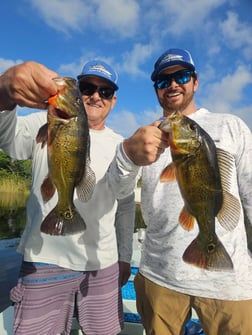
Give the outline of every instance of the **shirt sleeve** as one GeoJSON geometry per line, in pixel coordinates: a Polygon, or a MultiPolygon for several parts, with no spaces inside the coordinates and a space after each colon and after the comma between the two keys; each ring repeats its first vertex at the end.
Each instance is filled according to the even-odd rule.
{"type": "Polygon", "coordinates": [[[1,111],[0,114],[0,123],[1,127],[0,136],[0,148],[8,154],[10,154],[13,141],[14,141],[15,136],[15,132],[17,121],[16,108],[15,108],[11,111],[1,111]]]}
{"type": "Polygon", "coordinates": [[[122,143],[120,143],[117,148],[115,156],[110,165],[108,171],[108,177],[109,183],[117,199],[122,199],[132,194],[135,190],[139,174],[141,168],[133,163],[127,156],[124,151],[122,143]]]}
{"type": "Polygon", "coordinates": [[[236,161],[237,159],[237,174],[239,187],[239,191],[243,206],[247,217],[252,226],[252,134],[247,126],[241,120],[238,126],[239,126],[239,131],[237,135],[239,134],[239,140],[237,141],[238,145],[237,154],[236,161]]]}
{"type": "Polygon", "coordinates": [[[0,123],[1,127],[0,136],[0,148],[8,154],[11,158],[15,159],[22,160],[30,159],[32,155],[33,149],[36,142],[36,137],[38,133],[39,128],[46,122],[46,112],[34,112],[28,115],[24,116],[17,116],[16,109],[10,111],[4,111],[0,113],[0,123]]]}
{"type": "Polygon", "coordinates": [[[119,261],[121,261],[130,263],[132,255],[133,238],[135,219],[135,197],[133,192],[128,197],[118,200],[118,206],[115,221],[115,226],[117,239],[118,251],[118,255],[119,261]]]}

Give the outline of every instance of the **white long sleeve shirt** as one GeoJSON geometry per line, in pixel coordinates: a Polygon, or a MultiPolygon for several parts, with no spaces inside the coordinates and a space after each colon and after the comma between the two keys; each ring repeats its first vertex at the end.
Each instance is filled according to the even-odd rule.
{"type": "MultiPolygon", "coordinates": [[[[44,205],[41,194],[40,187],[48,172],[47,147],[42,149],[40,144],[36,144],[36,136],[40,127],[47,122],[47,112],[34,113],[24,117],[16,117],[16,110],[0,112],[0,123],[1,127],[0,138],[0,147],[11,157],[15,159],[32,159],[32,182],[30,195],[27,205],[27,222],[18,249],[24,256],[24,261],[50,263],[75,270],[88,271],[105,268],[117,262],[118,258],[115,223],[119,238],[118,242],[120,261],[130,262],[132,250],[132,237],[134,222],[134,197],[122,187],[122,194],[114,181],[107,170],[115,154],[117,145],[122,141],[122,137],[108,128],[101,131],[90,130],[91,148],[90,155],[92,168],[96,176],[96,186],[91,199],[86,203],[79,201],[76,195],[74,201],[75,205],[82,216],[87,226],[85,231],[74,235],[58,236],[51,236],[40,232],[40,226],[43,219],[57,203],[57,191],[50,201],[44,205]],[[116,211],[119,219],[115,222],[116,211]],[[119,206],[117,201],[125,196],[129,196],[119,201],[119,206]]],[[[133,191],[133,187],[129,190],[133,191]]]]}
{"type": "MultiPolygon", "coordinates": [[[[142,184],[142,210],[147,229],[140,266],[140,272],[146,277],[157,284],[189,295],[228,300],[235,300],[252,299],[252,260],[250,252],[248,251],[243,212],[241,211],[240,219],[236,228],[230,231],[225,230],[216,220],[216,233],[233,261],[234,269],[230,271],[211,271],[198,268],[183,261],[182,256],[185,250],[198,234],[198,225],[194,224],[194,229],[189,232],[183,229],[178,221],[179,215],[184,203],[179,190],[177,182],[165,183],[160,183],[159,178],[163,170],[171,161],[170,149],[167,148],[158,161],[147,167],[143,167],[142,184]]],[[[194,120],[209,133],[218,147],[232,154],[235,160],[231,185],[232,194],[238,199],[242,199],[245,210],[252,224],[252,148],[251,133],[247,126],[237,117],[233,115],[215,113],[211,113],[204,109],[199,109],[198,111],[188,116],[194,120]]]]}

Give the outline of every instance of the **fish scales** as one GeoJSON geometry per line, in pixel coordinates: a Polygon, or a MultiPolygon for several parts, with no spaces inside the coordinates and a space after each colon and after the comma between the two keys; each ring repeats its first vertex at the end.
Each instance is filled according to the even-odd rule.
{"type": "Polygon", "coordinates": [[[87,117],[77,84],[75,79],[68,77],[55,79],[58,89],[57,94],[48,99],[49,106],[47,115],[48,123],[40,128],[37,138],[37,143],[41,142],[43,148],[47,143],[48,153],[48,157],[49,173],[41,186],[41,190],[42,196],[45,202],[51,199],[57,189],[58,201],[56,206],[44,219],[41,225],[41,232],[52,235],[61,235],[74,234],[85,230],[86,226],[85,222],[78,212],[73,202],[74,190],[76,186],[78,197],[83,201],[87,201],[91,198],[95,185],[95,177],[94,173],[90,167],[90,156],[89,158],[90,145],[89,130],[87,117]]]}
{"type": "Polygon", "coordinates": [[[220,222],[226,229],[233,229],[237,225],[240,213],[239,201],[228,193],[228,179],[229,175],[232,171],[228,163],[228,154],[219,153],[223,157],[223,162],[227,165],[225,169],[219,167],[218,151],[213,140],[205,130],[200,127],[196,122],[179,112],[175,112],[162,121],[159,127],[162,130],[170,133],[169,141],[172,158],[172,164],[165,168],[160,177],[161,182],[165,182],[172,181],[175,175],[185,204],[181,212],[178,220],[184,229],[189,230],[193,229],[195,218],[199,227],[199,233],[195,240],[192,241],[183,254],[183,260],[198,267],[210,270],[232,270],[233,266],[232,260],[216,234],[215,227],[215,219],[221,211],[220,222]],[[233,212],[226,209],[225,198],[234,208],[233,212]],[[226,188],[222,186],[222,179],[221,172],[227,174],[224,176],[226,188]]]}

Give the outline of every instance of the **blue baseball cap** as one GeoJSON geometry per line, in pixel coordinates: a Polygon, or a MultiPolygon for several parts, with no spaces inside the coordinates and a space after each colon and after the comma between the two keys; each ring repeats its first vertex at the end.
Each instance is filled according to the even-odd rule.
{"type": "Polygon", "coordinates": [[[173,48],[174,49],[169,49],[166,51],[159,57],[154,66],[154,70],[151,76],[151,80],[154,81],[156,80],[161,71],[171,66],[178,65],[180,65],[193,71],[195,71],[195,66],[192,58],[190,53],[186,50],[173,48]]]}
{"type": "Polygon", "coordinates": [[[118,81],[118,76],[111,66],[103,61],[99,60],[93,60],[88,62],[84,65],[84,66],[82,71],[80,75],[77,76],[77,79],[80,80],[85,77],[95,76],[98,77],[105,79],[112,85],[115,90],[118,90],[117,79],[118,81]]]}

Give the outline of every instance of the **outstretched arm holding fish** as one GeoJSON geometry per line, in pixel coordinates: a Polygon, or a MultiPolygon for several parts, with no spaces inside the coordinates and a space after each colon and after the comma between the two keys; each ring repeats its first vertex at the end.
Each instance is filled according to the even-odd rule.
{"type": "Polygon", "coordinates": [[[0,110],[12,110],[17,105],[24,107],[28,107],[41,109],[45,109],[49,106],[45,102],[49,96],[56,94],[57,90],[57,86],[52,80],[52,78],[57,77],[57,73],[49,69],[43,65],[32,61],[29,61],[12,67],[0,76],[0,110]]]}

